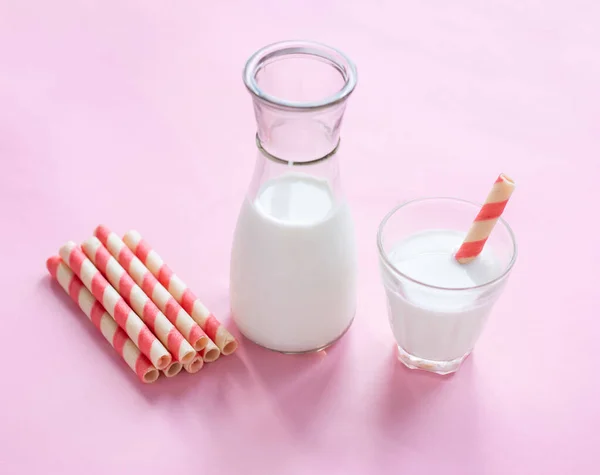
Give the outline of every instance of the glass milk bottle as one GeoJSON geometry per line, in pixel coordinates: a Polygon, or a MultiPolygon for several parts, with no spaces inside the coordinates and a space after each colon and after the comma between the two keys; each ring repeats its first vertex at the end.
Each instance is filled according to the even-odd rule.
{"type": "Polygon", "coordinates": [[[257,124],[255,171],[239,215],[232,248],[230,276],[231,307],[234,321],[246,337],[261,346],[281,352],[296,353],[315,351],[325,348],[342,336],[352,323],[356,307],[356,251],[353,219],[341,189],[339,169],[340,143],[340,128],[347,100],[355,87],[357,78],[355,66],[344,54],[328,46],[306,41],[287,41],[264,47],[249,58],[244,70],[244,82],[252,96],[257,124]]]}

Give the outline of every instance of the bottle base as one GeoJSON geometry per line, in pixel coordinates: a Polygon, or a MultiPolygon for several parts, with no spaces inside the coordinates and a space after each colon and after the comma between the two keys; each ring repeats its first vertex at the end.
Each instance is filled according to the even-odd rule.
{"type": "Polygon", "coordinates": [[[398,345],[398,358],[404,365],[410,369],[422,370],[435,373],[441,375],[447,375],[458,371],[462,363],[470,353],[468,353],[461,357],[453,360],[443,361],[429,360],[412,355],[407,352],[398,345]]]}
{"type": "Polygon", "coordinates": [[[250,338],[244,335],[245,338],[256,345],[268,350],[279,353],[284,354],[288,354],[292,355],[297,354],[307,354],[319,352],[324,350],[336,343],[346,334],[352,325],[354,318],[353,316],[348,326],[343,330],[341,334],[334,339],[325,344],[318,347],[304,350],[299,350],[295,351],[285,350],[280,349],[261,344],[250,338]]]}

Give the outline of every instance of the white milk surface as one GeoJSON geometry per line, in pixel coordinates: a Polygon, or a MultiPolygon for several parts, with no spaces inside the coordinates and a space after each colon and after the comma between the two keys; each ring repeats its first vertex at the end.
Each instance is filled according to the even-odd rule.
{"type": "MultiPolygon", "coordinates": [[[[387,288],[391,325],[397,342],[407,353],[424,359],[438,361],[450,361],[464,356],[470,352],[479,336],[495,299],[482,297],[481,290],[459,291],[438,290],[424,287],[403,279],[400,293],[387,288]]],[[[502,267],[488,246],[479,257],[467,265],[459,265],[453,256],[464,238],[464,233],[452,230],[431,230],[415,234],[395,245],[387,257],[400,272],[424,284],[447,288],[464,288],[478,286],[491,281],[500,275],[502,267]]]]}
{"type": "Polygon", "coordinates": [[[246,337],[267,348],[287,352],[298,352],[318,349],[337,339],[350,324],[354,316],[356,305],[356,257],[353,221],[347,203],[336,204],[327,181],[294,172],[265,183],[254,202],[245,201],[238,220],[232,251],[230,281],[230,297],[233,317],[239,329],[246,337]]]}

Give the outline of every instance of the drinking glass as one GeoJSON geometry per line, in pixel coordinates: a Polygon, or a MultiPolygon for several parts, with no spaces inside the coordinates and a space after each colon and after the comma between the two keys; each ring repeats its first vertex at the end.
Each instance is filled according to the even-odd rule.
{"type": "Polygon", "coordinates": [[[400,360],[409,368],[426,370],[440,374],[447,374],[457,371],[464,359],[470,354],[482,331],[494,304],[501,294],[517,257],[517,244],[513,233],[506,221],[500,218],[489,238],[481,255],[472,262],[458,268],[453,256],[482,205],[453,198],[424,198],[407,202],[391,210],[380,224],[377,237],[381,274],[386,293],[390,324],[398,346],[400,360]],[[438,268],[424,269],[415,264],[413,272],[402,271],[410,264],[410,259],[418,259],[421,263],[439,257],[441,264],[438,268]],[[443,279],[449,269],[462,278],[460,284],[432,285],[427,281],[443,279]],[[441,248],[447,256],[434,256],[441,248]],[[463,277],[471,281],[473,285],[464,285],[463,277]]]}

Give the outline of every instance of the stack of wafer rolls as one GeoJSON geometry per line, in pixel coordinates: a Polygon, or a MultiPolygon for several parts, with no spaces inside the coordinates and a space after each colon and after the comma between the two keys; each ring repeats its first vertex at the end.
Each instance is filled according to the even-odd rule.
{"type": "Polygon", "coordinates": [[[221,354],[229,355],[237,349],[238,342],[179,278],[166,265],[159,256],[136,231],[129,231],[123,239],[104,226],[97,226],[93,236],[79,246],[71,241],[61,247],[58,255],[47,259],[47,267],[50,274],[88,317],[143,383],[153,383],[162,374],[169,379],[184,370],[192,374],[201,370],[204,364],[215,361],[221,354]]]}

